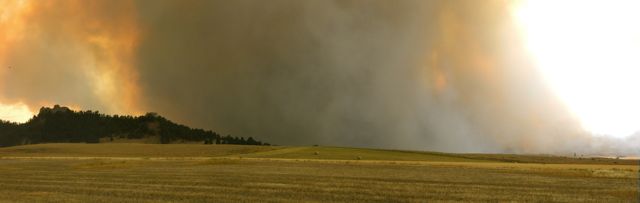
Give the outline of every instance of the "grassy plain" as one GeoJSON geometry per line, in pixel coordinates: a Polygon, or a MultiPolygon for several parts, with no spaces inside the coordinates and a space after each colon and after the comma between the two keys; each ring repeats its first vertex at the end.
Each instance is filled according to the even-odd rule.
{"type": "Polygon", "coordinates": [[[448,201],[531,201],[554,202],[633,202],[638,200],[638,161],[609,159],[578,159],[554,156],[544,156],[460,154],[328,147],[278,147],[214,145],[94,144],[44,144],[4,148],[0,148],[0,201],[40,202],[154,202],[193,201],[242,202],[246,201],[275,202],[421,202],[448,201]]]}

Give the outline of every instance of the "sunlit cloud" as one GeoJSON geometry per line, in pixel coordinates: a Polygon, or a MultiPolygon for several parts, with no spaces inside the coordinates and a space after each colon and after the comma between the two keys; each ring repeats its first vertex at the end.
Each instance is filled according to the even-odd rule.
{"type": "Polygon", "coordinates": [[[630,135],[640,129],[640,95],[638,91],[640,87],[640,40],[640,1],[628,0],[600,1],[558,1],[532,0],[523,2],[514,9],[514,17],[519,24],[527,41],[528,48],[537,61],[537,65],[550,86],[580,120],[584,128],[596,134],[622,137],[630,135]]]}

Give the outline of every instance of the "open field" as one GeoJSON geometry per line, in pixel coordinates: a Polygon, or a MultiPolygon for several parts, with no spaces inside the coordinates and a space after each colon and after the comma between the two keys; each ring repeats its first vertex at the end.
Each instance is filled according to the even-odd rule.
{"type": "Polygon", "coordinates": [[[596,202],[633,202],[638,200],[638,161],[607,159],[578,159],[549,156],[491,155],[449,154],[442,153],[326,147],[275,147],[219,145],[90,144],[45,144],[4,148],[0,148],[0,200],[13,201],[116,202],[207,201],[316,202],[373,202],[476,201],[528,201],[561,202],[589,201],[596,202]]]}

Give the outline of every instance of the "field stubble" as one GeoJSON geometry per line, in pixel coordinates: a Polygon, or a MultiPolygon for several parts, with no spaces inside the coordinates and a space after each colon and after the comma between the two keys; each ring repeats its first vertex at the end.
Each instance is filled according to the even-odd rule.
{"type": "MultiPolygon", "coordinates": [[[[68,156],[41,156],[52,153],[40,150],[38,156],[21,156],[17,153],[4,153],[0,150],[0,172],[0,199],[6,201],[123,202],[200,201],[237,202],[242,201],[279,202],[399,202],[450,201],[529,201],[562,202],[590,201],[597,202],[632,202],[638,199],[638,165],[566,164],[517,163],[462,161],[457,158],[450,162],[441,157],[431,161],[423,159],[398,161],[372,159],[366,160],[314,159],[323,153],[336,153],[334,149],[316,148],[322,152],[310,154],[308,160],[301,155],[276,156],[278,149],[260,150],[233,156],[216,148],[218,156],[200,157],[170,156],[166,157],[104,156],[78,157],[68,156]]],[[[285,153],[309,154],[305,151],[289,150],[285,153]]],[[[370,157],[389,156],[375,151],[370,157]]],[[[359,152],[363,159],[367,158],[367,152],[359,152]]],[[[350,156],[337,153],[336,156],[350,156]]]]}

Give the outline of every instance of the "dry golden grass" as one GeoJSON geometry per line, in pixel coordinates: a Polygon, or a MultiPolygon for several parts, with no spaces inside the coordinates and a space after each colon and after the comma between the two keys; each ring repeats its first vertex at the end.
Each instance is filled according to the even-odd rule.
{"type": "Polygon", "coordinates": [[[58,143],[54,144],[45,144],[27,145],[4,148],[0,148],[0,158],[5,157],[101,157],[127,157],[138,158],[161,157],[213,157],[229,155],[236,155],[275,150],[284,147],[259,146],[237,145],[213,145],[191,144],[170,144],[166,145],[158,144],[126,143],[90,144],[79,144],[58,143]]]}
{"type": "Polygon", "coordinates": [[[351,148],[339,147],[289,147],[282,149],[258,152],[239,156],[243,157],[264,158],[304,159],[338,160],[379,160],[402,161],[436,161],[459,162],[485,162],[488,160],[478,159],[471,159],[451,154],[432,152],[422,152],[373,149],[351,148]]]}
{"type": "Polygon", "coordinates": [[[638,197],[638,165],[592,164],[553,164],[504,162],[473,159],[466,161],[462,158],[447,154],[322,147],[297,148],[275,147],[219,146],[194,145],[190,146],[154,145],[135,145],[139,150],[127,145],[86,145],[92,148],[125,148],[116,153],[98,152],[75,156],[70,156],[87,150],[86,146],[67,144],[55,144],[0,149],[0,196],[0,200],[30,202],[36,201],[85,202],[149,202],[202,201],[235,202],[253,201],[266,202],[417,202],[452,201],[530,201],[553,202],[634,202],[638,197]],[[155,148],[165,149],[161,154],[152,154],[155,148]],[[191,155],[186,152],[197,152],[208,156],[191,155]],[[360,156],[362,160],[355,160],[352,156],[360,156]],[[176,152],[170,150],[188,150],[193,150],[176,152]],[[133,154],[123,154],[124,150],[133,154]]]}

